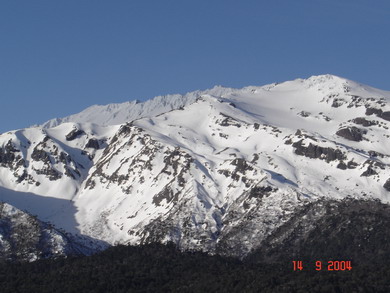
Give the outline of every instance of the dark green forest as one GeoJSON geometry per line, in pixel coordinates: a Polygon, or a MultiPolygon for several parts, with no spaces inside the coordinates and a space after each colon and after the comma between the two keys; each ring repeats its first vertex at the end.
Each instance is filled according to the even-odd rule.
{"type": "Polygon", "coordinates": [[[291,260],[272,264],[258,263],[254,259],[240,260],[218,256],[212,256],[198,252],[181,252],[173,245],[150,244],[143,246],[117,246],[95,255],[88,257],[79,257],[64,259],[55,259],[42,260],[31,263],[3,263],[0,267],[0,276],[1,292],[99,292],[103,293],[110,292],[390,292],[390,265],[385,263],[380,264],[370,263],[356,265],[352,264],[352,270],[340,271],[316,271],[313,266],[305,265],[302,271],[294,271],[291,260]]]}

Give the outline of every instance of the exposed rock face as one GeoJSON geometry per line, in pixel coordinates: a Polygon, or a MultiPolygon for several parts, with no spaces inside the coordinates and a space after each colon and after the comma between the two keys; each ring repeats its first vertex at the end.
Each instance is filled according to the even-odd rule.
{"type": "Polygon", "coordinates": [[[356,127],[352,126],[353,127],[349,127],[343,128],[341,129],[336,132],[337,135],[349,140],[358,142],[363,140],[363,134],[365,134],[367,132],[356,127]]]}
{"type": "Polygon", "coordinates": [[[268,195],[272,192],[278,191],[277,190],[277,188],[274,188],[270,186],[257,186],[253,188],[252,188],[249,194],[249,199],[253,198],[263,198],[263,197],[268,195]]]}
{"type": "Polygon", "coordinates": [[[85,132],[81,130],[77,129],[73,129],[71,132],[66,135],[66,139],[67,141],[71,141],[84,134],[85,134],[85,132]]]}
{"type": "Polygon", "coordinates": [[[297,114],[298,115],[304,117],[305,117],[305,118],[310,116],[312,114],[310,112],[302,111],[297,114]]]}
{"type": "Polygon", "coordinates": [[[241,123],[235,119],[234,118],[222,113],[220,113],[220,116],[222,116],[222,119],[217,120],[217,123],[221,126],[226,127],[230,126],[241,127],[241,123]]]}
{"type": "Polygon", "coordinates": [[[375,108],[367,107],[365,114],[369,116],[373,114],[376,114],[379,118],[382,114],[384,112],[380,109],[375,108]]]}
{"type": "Polygon", "coordinates": [[[347,164],[348,169],[354,169],[359,165],[355,162],[351,161],[350,160],[347,164]]]}
{"type": "Polygon", "coordinates": [[[88,148],[99,149],[100,147],[100,142],[96,139],[90,138],[92,139],[89,139],[85,147],[88,148]]]}
{"type": "Polygon", "coordinates": [[[379,174],[370,166],[368,166],[367,170],[362,173],[361,176],[366,177],[375,175],[379,174]]]}
{"type": "Polygon", "coordinates": [[[16,149],[13,144],[11,140],[9,140],[6,145],[2,148],[0,148],[0,164],[1,166],[10,168],[14,170],[18,168],[16,167],[22,166],[26,163],[25,162],[23,158],[21,157],[20,150],[16,149]]]}
{"type": "Polygon", "coordinates": [[[229,165],[235,166],[233,170],[225,169],[221,169],[217,172],[236,181],[238,181],[241,179],[244,184],[247,180],[245,176],[247,170],[248,171],[253,171],[253,167],[243,159],[239,158],[232,160],[229,165]]]}
{"type": "Polygon", "coordinates": [[[337,168],[344,170],[346,170],[348,166],[342,161],[341,160],[337,166],[337,168]]]}
{"type": "Polygon", "coordinates": [[[310,158],[316,158],[320,159],[325,160],[328,162],[336,160],[343,160],[345,159],[345,155],[339,150],[334,149],[327,147],[326,148],[310,143],[307,147],[302,144],[303,140],[298,141],[292,144],[292,145],[295,149],[295,154],[303,156],[310,158]]]}
{"type": "Polygon", "coordinates": [[[366,113],[364,114],[371,116],[369,115],[375,114],[376,116],[381,118],[387,121],[390,121],[390,111],[384,111],[381,109],[369,107],[366,108],[366,113]]]}
{"type": "Polygon", "coordinates": [[[338,98],[334,98],[331,106],[334,108],[337,108],[345,104],[347,102],[343,99],[338,98]]]}
{"type": "Polygon", "coordinates": [[[387,112],[382,112],[381,116],[380,117],[385,120],[390,121],[390,111],[385,111],[387,112]]]}
{"type": "Polygon", "coordinates": [[[390,177],[385,183],[383,186],[387,191],[390,191],[390,177]]]}
{"type": "MultiPolygon", "coordinates": [[[[37,174],[42,175],[47,175],[50,181],[55,181],[61,178],[62,174],[53,166],[54,160],[52,162],[51,156],[54,155],[58,155],[57,148],[56,148],[54,153],[53,154],[49,154],[45,149],[47,146],[46,142],[50,139],[45,139],[44,141],[40,143],[34,148],[32,153],[31,155],[31,159],[38,162],[43,162],[44,166],[44,167],[38,169],[34,169],[37,174]]],[[[63,156],[61,153],[60,157],[63,156]]]]}
{"type": "Polygon", "coordinates": [[[352,120],[352,122],[356,124],[361,125],[365,127],[374,126],[372,125],[377,125],[378,123],[374,121],[366,119],[367,118],[361,117],[359,117],[352,120]]]}
{"type": "Polygon", "coordinates": [[[50,164],[51,162],[49,154],[45,151],[41,149],[35,148],[32,153],[31,158],[36,161],[41,161],[45,163],[50,164]]]}

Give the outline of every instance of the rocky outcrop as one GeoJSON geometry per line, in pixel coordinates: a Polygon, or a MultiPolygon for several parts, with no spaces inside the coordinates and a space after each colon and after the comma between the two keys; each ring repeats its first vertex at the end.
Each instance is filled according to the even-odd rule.
{"type": "Polygon", "coordinates": [[[383,186],[386,190],[390,192],[390,177],[385,183],[383,186]]]}
{"type": "Polygon", "coordinates": [[[234,118],[222,113],[220,113],[220,116],[222,116],[222,119],[219,119],[215,122],[221,126],[226,127],[230,126],[234,126],[240,128],[242,126],[240,122],[235,119],[234,118]]]}
{"type": "Polygon", "coordinates": [[[25,160],[22,157],[19,150],[15,148],[11,140],[9,140],[5,146],[1,148],[0,149],[0,164],[1,166],[9,168],[13,170],[17,169],[19,166],[23,166],[25,164],[25,160]]]}
{"type": "Polygon", "coordinates": [[[366,177],[375,175],[379,174],[370,166],[368,166],[366,170],[359,176],[364,177],[366,177]]]}
{"type": "Polygon", "coordinates": [[[348,166],[342,161],[341,160],[337,166],[337,168],[344,170],[346,170],[348,166]]]}
{"type": "Polygon", "coordinates": [[[356,124],[361,125],[365,127],[374,126],[372,125],[376,125],[379,124],[375,121],[365,119],[367,118],[362,117],[358,117],[352,120],[352,122],[356,124]]]}
{"type": "Polygon", "coordinates": [[[99,140],[91,138],[92,139],[89,139],[85,147],[86,148],[98,149],[100,148],[100,144],[99,140]]]}
{"type": "Polygon", "coordinates": [[[84,134],[86,133],[82,130],[76,129],[74,129],[66,135],[66,139],[67,141],[71,141],[84,134]]]}
{"type": "Polygon", "coordinates": [[[387,121],[390,121],[390,111],[384,111],[381,109],[371,107],[367,107],[366,110],[365,114],[370,116],[370,115],[374,114],[378,117],[383,119],[387,121]]]}
{"type": "Polygon", "coordinates": [[[365,134],[367,132],[356,127],[352,126],[353,127],[349,127],[343,128],[341,129],[336,132],[337,135],[346,139],[349,140],[358,142],[363,140],[363,134],[365,134]]]}
{"type": "Polygon", "coordinates": [[[299,141],[292,144],[292,145],[295,149],[294,151],[296,155],[304,156],[310,158],[316,158],[324,160],[328,162],[336,160],[344,160],[345,156],[341,150],[328,147],[321,147],[321,146],[310,143],[307,147],[303,145],[303,139],[299,141]]]}
{"type": "Polygon", "coordinates": [[[267,196],[272,192],[274,192],[278,189],[271,186],[257,186],[253,188],[252,188],[249,193],[249,199],[254,198],[264,198],[262,197],[267,196]]]}
{"type": "Polygon", "coordinates": [[[245,160],[241,158],[237,158],[233,160],[230,163],[229,169],[222,169],[218,170],[218,174],[223,174],[225,177],[230,178],[235,181],[240,181],[244,183],[246,187],[249,187],[253,182],[253,180],[252,180],[247,177],[247,173],[249,172],[253,172],[254,171],[254,167],[249,163],[245,160]],[[234,166],[233,169],[230,166],[234,166]]]}
{"type": "Polygon", "coordinates": [[[353,161],[349,161],[347,164],[347,167],[350,169],[355,169],[358,165],[359,164],[353,161]]]}

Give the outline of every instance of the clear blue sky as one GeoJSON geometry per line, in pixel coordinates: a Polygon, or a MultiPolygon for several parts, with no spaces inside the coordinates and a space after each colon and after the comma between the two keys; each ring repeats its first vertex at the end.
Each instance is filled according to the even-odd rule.
{"type": "Polygon", "coordinates": [[[252,0],[155,0],[104,0],[13,0],[0,2],[0,132],[24,127],[78,112],[91,105],[126,101],[135,99],[144,100],[161,94],[180,93],[221,85],[231,87],[258,85],[327,73],[338,75],[390,91],[390,0],[365,1],[361,0],[274,0],[270,1],[252,0]]]}

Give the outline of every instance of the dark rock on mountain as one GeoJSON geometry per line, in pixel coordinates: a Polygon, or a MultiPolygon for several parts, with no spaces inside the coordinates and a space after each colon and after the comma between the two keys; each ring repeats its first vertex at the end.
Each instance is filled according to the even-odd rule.
{"type": "Polygon", "coordinates": [[[55,181],[62,178],[62,174],[53,167],[49,166],[47,166],[41,169],[34,169],[37,174],[42,175],[46,175],[50,181],[55,181]]]}
{"type": "Polygon", "coordinates": [[[347,165],[342,161],[341,160],[337,166],[337,168],[344,170],[348,169],[347,168],[347,165]]]}
{"type": "Polygon", "coordinates": [[[71,132],[66,135],[66,139],[67,141],[71,141],[77,138],[77,137],[82,135],[86,133],[82,130],[77,129],[73,129],[71,132]]]}
{"type": "Polygon", "coordinates": [[[336,108],[337,108],[345,104],[347,102],[344,99],[340,98],[334,98],[332,103],[331,107],[336,108]]]}
{"type": "Polygon", "coordinates": [[[383,186],[387,191],[390,191],[390,177],[385,183],[383,186]]]}
{"type": "Polygon", "coordinates": [[[381,118],[385,120],[390,121],[390,111],[385,111],[387,112],[382,112],[382,113],[380,117],[381,118]]]}
{"type": "Polygon", "coordinates": [[[365,134],[367,132],[356,127],[352,126],[353,127],[349,127],[343,128],[341,129],[336,132],[337,135],[349,140],[358,142],[363,140],[363,134],[365,134]]]}
{"type": "Polygon", "coordinates": [[[5,168],[10,168],[11,170],[15,170],[20,166],[24,166],[26,161],[22,158],[20,150],[16,149],[13,144],[11,140],[10,139],[4,147],[0,147],[0,166],[7,167],[5,168]]]}
{"type": "Polygon", "coordinates": [[[92,139],[89,139],[85,147],[88,148],[99,149],[100,147],[100,145],[99,140],[91,138],[92,139]]]}
{"type": "Polygon", "coordinates": [[[241,158],[236,158],[230,162],[230,165],[235,166],[234,170],[221,169],[217,171],[219,174],[223,174],[224,176],[229,178],[229,177],[235,181],[239,181],[240,179],[248,188],[250,185],[250,181],[252,180],[248,180],[246,176],[246,172],[251,171],[253,171],[253,167],[245,160],[241,158]]]}
{"type": "Polygon", "coordinates": [[[248,164],[245,159],[240,158],[236,158],[238,159],[234,159],[231,163],[231,165],[236,166],[236,170],[234,171],[239,172],[245,174],[246,171],[249,170],[253,170],[253,167],[248,164]]]}
{"type": "Polygon", "coordinates": [[[369,116],[373,114],[376,114],[379,118],[380,116],[380,115],[384,112],[380,109],[369,107],[367,107],[366,110],[365,114],[369,116]]]}
{"type": "Polygon", "coordinates": [[[80,172],[76,169],[74,169],[66,165],[64,168],[65,168],[65,175],[73,179],[79,178],[81,176],[80,172]]]}
{"type": "Polygon", "coordinates": [[[295,136],[299,137],[300,138],[304,138],[309,139],[313,141],[318,142],[318,140],[312,135],[307,134],[304,130],[298,129],[295,134],[295,136]]]}
{"type": "Polygon", "coordinates": [[[318,158],[324,160],[328,162],[336,160],[343,160],[345,159],[345,155],[343,154],[341,150],[335,149],[328,147],[322,147],[318,145],[315,145],[311,143],[306,147],[302,144],[303,140],[303,139],[299,141],[292,144],[292,145],[295,149],[295,154],[303,156],[310,158],[318,158]]]}
{"type": "Polygon", "coordinates": [[[352,122],[356,124],[361,125],[365,127],[374,126],[372,125],[376,125],[379,124],[375,121],[365,119],[367,118],[362,117],[358,117],[352,120],[352,122]]]}
{"type": "Polygon", "coordinates": [[[51,162],[49,154],[45,151],[36,147],[33,151],[31,157],[33,160],[37,161],[41,161],[45,163],[51,163],[51,162]]]}
{"type": "Polygon", "coordinates": [[[235,119],[234,118],[222,113],[219,114],[224,118],[222,120],[218,120],[217,123],[221,126],[226,127],[230,126],[241,127],[241,123],[235,119]]]}
{"type": "Polygon", "coordinates": [[[167,204],[168,203],[172,202],[177,202],[179,194],[180,193],[177,193],[175,194],[170,187],[166,186],[163,190],[153,197],[153,201],[151,202],[157,206],[159,206],[162,201],[165,200],[167,204]]]}
{"type": "Polygon", "coordinates": [[[61,152],[60,155],[59,159],[61,163],[62,162],[64,164],[69,164],[72,160],[70,155],[63,152],[61,152]]]}
{"type": "Polygon", "coordinates": [[[371,150],[367,152],[369,153],[367,154],[371,155],[369,156],[374,158],[378,157],[383,158],[386,156],[384,154],[371,150]]]}
{"type": "Polygon", "coordinates": [[[263,197],[268,195],[272,192],[274,192],[278,189],[270,186],[256,186],[250,190],[249,197],[248,197],[249,199],[254,198],[263,198],[263,197]]]}
{"type": "Polygon", "coordinates": [[[379,174],[370,166],[368,166],[366,170],[367,171],[365,171],[359,176],[363,177],[366,177],[374,175],[375,175],[379,174]]]}
{"type": "Polygon", "coordinates": [[[299,116],[304,117],[305,117],[305,118],[310,116],[311,114],[311,113],[306,111],[302,111],[298,113],[299,116]]]}
{"type": "Polygon", "coordinates": [[[349,161],[347,164],[348,169],[355,169],[358,165],[359,164],[353,161],[349,161]]]}
{"type": "Polygon", "coordinates": [[[387,121],[390,121],[390,111],[385,111],[385,112],[381,109],[369,107],[368,108],[367,106],[365,115],[370,115],[375,114],[376,116],[381,118],[387,121]]]}

